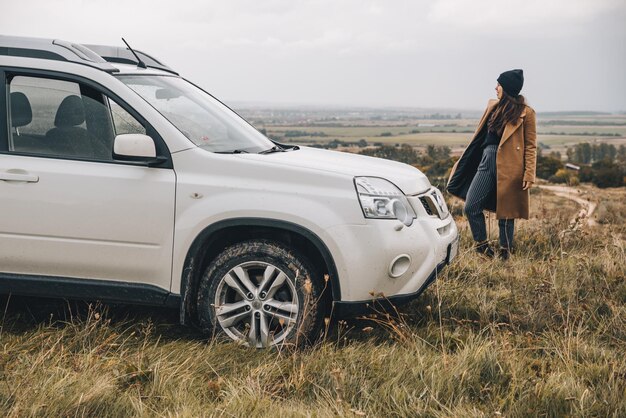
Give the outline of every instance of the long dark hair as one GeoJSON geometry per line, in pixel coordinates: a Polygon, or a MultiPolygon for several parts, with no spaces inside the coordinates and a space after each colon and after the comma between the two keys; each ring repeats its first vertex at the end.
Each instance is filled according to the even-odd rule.
{"type": "Polygon", "coordinates": [[[505,126],[509,123],[515,123],[518,119],[526,106],[526,101],[523,95],[511,96],[506,93],[507,92],[502,91],[502,97],[496,107],[493,111],[488,121],[488,130],[493,131],[500,135],[503,133],[505,126]]]}

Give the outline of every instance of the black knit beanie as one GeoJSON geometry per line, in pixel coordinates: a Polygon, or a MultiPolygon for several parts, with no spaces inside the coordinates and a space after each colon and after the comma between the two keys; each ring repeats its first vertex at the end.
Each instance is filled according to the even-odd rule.
{"type": "Polygon", "coordinates": [[[502,87],[505,92],[509,95],[515,97],[519,94],[522,88],[524,80],[523,74],[523,70],[519,69],[516,69],[504,72],[498,77],[497,81],[502,87]]]}

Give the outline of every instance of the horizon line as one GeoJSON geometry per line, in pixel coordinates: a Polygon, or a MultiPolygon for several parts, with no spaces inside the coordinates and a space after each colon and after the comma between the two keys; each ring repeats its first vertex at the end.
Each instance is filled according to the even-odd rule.
{"type": "MultiPolygon", "coordinates": [[[[351,110],[395,110],[430,111],[443,110],[460,113],[467,112],[480,113],[485,110],[481,108],[472,108],[437,106],[428,107],[405,105],[370,105],[348,104],[326,104],[306,102],[280,102],[249,100],[225,100],[223,101],[233,107],[250,106],[261,108],[269,108],[273,107],[282,108],[310,108],[332,110],[336,109],[351,110]]],[[[614,110],[574,109],[544,110],[536,110],[538,114],[563,113],[569,113],[588,114],[599,113],[615,115],[626,115],[626,109],[614,110]]]]}

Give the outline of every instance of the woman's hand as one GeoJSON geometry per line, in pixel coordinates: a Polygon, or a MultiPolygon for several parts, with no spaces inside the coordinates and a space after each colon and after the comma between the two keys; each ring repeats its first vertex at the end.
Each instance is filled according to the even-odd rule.
{"type": "Polygon", "coordinates": [[[523,190],[527,190],[532,187],[533,183],[534,182],[527,181],[523,181],[523,190]]]}

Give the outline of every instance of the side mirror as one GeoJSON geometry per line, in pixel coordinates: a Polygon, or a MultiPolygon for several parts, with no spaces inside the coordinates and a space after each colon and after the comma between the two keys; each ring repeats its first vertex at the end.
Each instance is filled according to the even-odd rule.
{"type": "Polygon", "coordinates": [[[114,141],[113,152],[115,158],[120,160],[143,161],[156,158],[156,150],[154,142],[152,138],[143,134],[122,134],[116,136],[114,141]]]}
{"type": "Polygon", "coordinates": [[[158,166],[167,161],[167,157],[157,156],[155,144],[151,137],[143,134],[122,134],[115,137],[113,147],[113,155],[114,159],[125,161],[134,161],[139,163],[143,163],[149,166],[158,166]]]}

